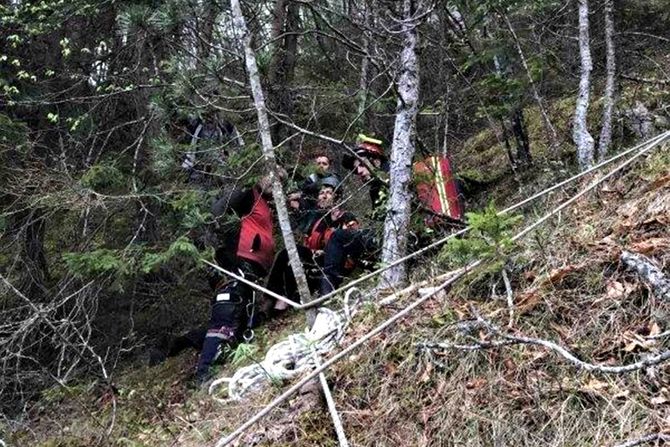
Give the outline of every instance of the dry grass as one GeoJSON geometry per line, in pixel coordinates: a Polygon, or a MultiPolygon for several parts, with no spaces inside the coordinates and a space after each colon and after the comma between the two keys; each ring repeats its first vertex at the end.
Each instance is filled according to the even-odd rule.
{"type": "MultiPolygon", "coordinates": [[[[416,343],[427,340],[459,340],[464,336],[453,330],[453,323],[470,317],[473,304],[481,314],[504,327],[508,320],[501,275],[485,270],[457,286],[448,296],[433,300],[327,373],[351,445],[358,446],[517,446],[564,446],[609,445],[664,429],[670,425],[670,368],[666,365],[626,375],[584,374],[551,352],[533,346],[514,346],[479,352],[444,352],[432,358],[416,349],[416,343]]],[[[625,271],[617,260],[622,247],[647,254],[668,272],[670,253],[670,153],[667,148],[648,159],[639,168],[612,181],[527,239],[508,263],[516,307],[512,332],[548,339],[564,345],[583,360],[607,364],[625,364],[668,347],[667,338],[647,339],[648,335],[669,330],[670,304],[656,299],[640,279],[625,271]]],[[[92,419],[108,423],[111,409],[103,394],[83,386],[78,396],[50,396],[33,416],[37,431],[19,430],[12,445],[85,446],[99,441],[105,445],[188,446],[210,445],[257,412],[281,390],[271,388],[241,403],[219,405],[200,392],[190,392],[185,385],[195,358],[186,354],[157,368],[140,368],[119,378],[117,427],[108,439],[100,439],[102,430],[92,419]]],[[[248,446],[257,439],[261,445],[320,446],[336,445],[333,428],[326,411],[299,412],[300,398],[281,406],[239,444],[248,446]]],[[[370,306],[358,315],[347,340],[363,334],[411,300],[412,296],[382,310],[370,306]]],[[[266,328],[259,336],[259,358],[267,346],[302,327],[302,315],[295,314],[266,328]]],[[[571,193],[567,190],[526,213],[526,221],[571,193]]],[[[412,274],[421,280],[443,267],[426,262],[412,274]]],[[[227,374],[234,369],[228,364],[220,373],[227,374]]],[[[540,186],[550,180],[538,177],[540,186]]]]}
{"type": "MultiPolygon", "coordinates": [[[[504,326],[507,316],[503,285],[498,275],[484,273],[456,288],[445,301],[433,301],[393,331],[386,333],[328,374],[333,378],[334,392],[351,445],[367,446],[448,445],[479,446],[502,445],[561,446],[610,445],[667,428],[670,423],[670,368],[666,365],[625,375],[584,374],[551,352],[532,346],[515,346],[480,352],[444,352],[431,359],[414,348],[417,341],[441,339],[458,340],[459,334],[449,329],[452,322],[470,317],[469,307],[474,304],[481,313],[504,326]],[[492,284],[497,283],[497,298],[491,296],[492,284]]],[[[670,165],[658,160],[667,160],[667,150],[645,161],[645,167],[613,181],[524,244],[521,253],[511,260],[513,285],[517,307],[512,332],[549,339],[569,348],[583,360],[605,364],[626,364],[669,347],[665,338],[651,339],[645,337],[668,329],[669,304],[656,299],[640,279],[625,271],[617,260],[622,247],[643,251],[665,268],[670,260],[670,165]]],[[[393,310],[385,310],[355,327],[360,335],[393,310]]],[[[305,438],[290,445],[324,445],[305,438]]]]}

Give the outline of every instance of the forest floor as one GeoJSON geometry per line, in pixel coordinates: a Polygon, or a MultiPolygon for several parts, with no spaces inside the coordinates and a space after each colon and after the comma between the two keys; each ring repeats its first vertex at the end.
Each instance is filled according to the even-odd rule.
{"type": "MultiPolygon", "coordinates": [[[[556,342],[584,361],[606,365],[628,364],[670,348],[665,332],[670,329],[670,303],[654,295],[645,281],[624,268],[619,258],[622,249],[643,253],[670,275],[670,148],[667,143],[597,188],[516,245],[504,264],[509,277],[514,305],[511,321],[499,263],[478,269],[446,293],[434,298],[326,373],[351,446],[462,445],[523,445],[552,446],[611,445],[670,429],[670,368],[667,363],[625,374],[585,373],[553,352],[537,346],[519,345],[472,351],[447,350],[429,354],[416,346],[423,341],[463,341],[463,335],[454,330],[455,323],[472,318],[474,310],[511,334],[536,337],[556,342]]],[[[25,420],[3,428],[11,435],[2,437],[9,445],[86,446],[98,444],[124,446],[211,445],[261,409],[281,391],[274,385],[240,403],[219,404],[203,391],[188,387],[197,354],[191,351],[157,366],[130,365],[116,376],[114,394],[93,382],[51,389],[32,407],[25,420]]],[[[300,411],[300,396],[279,408],[243,438],[240,444],[318,446],[338,445],[331,420],[323,407],[300,411]]],[[[542,162],[520,175],[497,173],[498,181],[479,193],[471,208],[483,205],[494,196],[501,208],[568,176],[568,171],[558,172],[542,162]]],[[[230,375],[238,366],[261,360],[267,348],[291,333],[303,330],[304,316],[293,312],[260,328],[252,351],[221,366],[217,374],[230,375]]],[[[386,307],[367,306],[356,316],[342,344],[347,345],[417,298],[412,294],[386,307]]],[[[519,229],[575,193],[601,173],[593,175],[525,209],[519,229]]],[[[414,281],[425,280],[451,268],[440,255],[427,257],[411,272],[414,281]]],[[[487,332],[479,329],[473,339],[487,340],[487,332]]]]}

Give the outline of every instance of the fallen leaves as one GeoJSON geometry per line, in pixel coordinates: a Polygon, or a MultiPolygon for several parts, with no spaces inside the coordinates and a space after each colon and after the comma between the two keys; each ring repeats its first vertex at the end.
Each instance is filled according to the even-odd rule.
{"type": "Polygon", "coordinates": [[[658,237],[653,237],[641,241],[630,244],[629,249],[635,252],[647,255],[665,251],[670,250],[670,238],[658,237]]]}
{"type": "Polygon", "coordinates": [[[622,341],[624,345],[623,350],[626,352],[631,352],[639,350],[649,351],[657,346],[657,340],[650,338],[661,333],[660,327],[654,322],[640,327],[636,331],[630,330],[625,331],[622,335],[622,341]]]}
{"type": "Polygon", "coordinates": [[[663,187],[670,186],[670,174],[667,175],[659,178],[653,181],[649,186],[649,190],[654,190],[659,189],[663,187]]]}
{"type": "Polygon", "coordinates": [[[631,293],[638,289],[638,286],[630,283],[625,282],[621,282],[614,280],[606,280],[606,297],[610,299],[617,299],[624,298],[628,297],[631,293]]]}
{"type": "Polygon", "coordinates": [[[574,265],[569,265],[555,269],[551,270],[548,275],[547,280],[549,283],[556,284],[563,280],[568,275],[584,268],[585,263],[582,263],[574,265]]]}
{"type": "Polygon", "coordinates": [[[465,385],[466,389],[471,390],[477,390],[482,388],[488,384],[488,380],[485,378],[480,377],[478,378],[474,378],[470,380],[467,381],[465,385]]]}
{"type": "Polygon", "coordinates": [[[670,402],[670,398],[668,396],[668,392],[667,388],[664,387],[659,390],[659,394],[656,396],[650,399],[650,403],[653,405],[661,405],[670,402]]]}

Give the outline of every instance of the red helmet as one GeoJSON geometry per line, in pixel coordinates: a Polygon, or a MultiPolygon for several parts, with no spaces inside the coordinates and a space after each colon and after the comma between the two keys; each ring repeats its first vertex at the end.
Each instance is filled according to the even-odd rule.
{"type": "MultiPolygon", "coordinates": [[[[375,139],[359,133],[356,146],[354,150],[359,157],[363,157],[371,159],[376,159],[385,160],[386,156],[383,149],[381,140],[375,139]]],[[[348,153],[343,155],[342,166],[346,169],[351,171],[354,167],[354,161],[358,158],[351,154],[348,153]]]]}

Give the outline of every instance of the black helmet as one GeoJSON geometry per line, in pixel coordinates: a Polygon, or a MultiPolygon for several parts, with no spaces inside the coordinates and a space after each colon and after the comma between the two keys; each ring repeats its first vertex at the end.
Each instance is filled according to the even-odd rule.
{"type": "Polygon", "coordinates": [[[341,182],[339,178],[337,176],[333,175],[328,175],[330,176],[325,177],[320,180],[320,187],[327,186],[331,187],[335,190],[337,190],[340,186],[341,182]]]}

